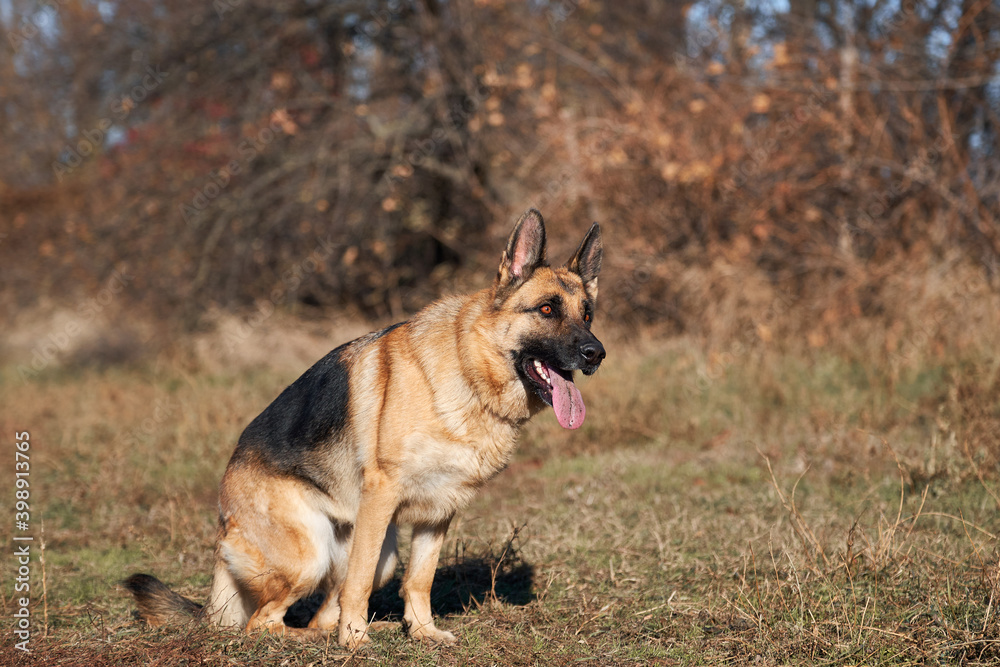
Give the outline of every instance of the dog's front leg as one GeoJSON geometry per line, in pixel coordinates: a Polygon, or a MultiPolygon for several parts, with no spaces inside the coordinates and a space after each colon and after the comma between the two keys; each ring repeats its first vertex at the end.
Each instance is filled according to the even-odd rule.
{"type": "Polygon", "coordinates": [[[437,629],[434,624],[430,606],[430,593],[442,544],[451,519],[436,525],[414,526],[411,547],[410,557],[400,593],[405,602],[404,622],[411,637],[435,642],[454,643],[457,639],[452,633],[437,629]]]}
{"type": "Polygon", "coordinates": [[[339,643],[352,649],[370,641],[367,632],[368,620],[367,615],[369,598],[372,591],[374,577],[386,532],[396,508],[395,484],[383,473],[379,471],[370,473],[366,471],[358,513],[354,526],[347,575],[340,596],[339,643]]]}

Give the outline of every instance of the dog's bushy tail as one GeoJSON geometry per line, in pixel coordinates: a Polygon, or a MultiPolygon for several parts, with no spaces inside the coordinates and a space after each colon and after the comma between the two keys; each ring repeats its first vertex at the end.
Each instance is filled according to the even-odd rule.
{"type": "Polygon", "coordinates": [[[196,603],[174,592],[154,576],[139,573],[132,575],[123,581],[122,585],[133,594],[138,607],[139,617],[151,626],[156,626],[199,619],[203,616],[203,606],[196,603]]]}

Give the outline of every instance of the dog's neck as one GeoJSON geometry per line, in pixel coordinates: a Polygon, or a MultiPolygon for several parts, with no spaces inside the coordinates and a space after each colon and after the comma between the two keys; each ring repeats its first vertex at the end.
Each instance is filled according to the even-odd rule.
{"type": "Polygon", "coordinates": [[[516,429],[520,428],[536,413],[545,406],[526,386],[514,368],[512,357],[513,352],[496,346],[487,315],[494,309],[495,293],[491,287],[475,295],[456,315],[455,323],[456,347],[459,353],[459,362],[474,394],[483,407],[498,420],[516,429]]]}

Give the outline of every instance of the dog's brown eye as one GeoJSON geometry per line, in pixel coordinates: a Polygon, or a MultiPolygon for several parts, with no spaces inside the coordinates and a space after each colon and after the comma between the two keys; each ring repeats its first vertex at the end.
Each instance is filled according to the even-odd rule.
{"type": "Polygon", "coordinates": [[[588,323],[591,321],[591,314],[588,312],[584,314],[584,321],[588,323]]]}
{"type": "Polygon", "coordinates": [[[549,304],[544,304],[539,307],[539,312],[542,314],[547,316],[553,314],[553,307],[549,304]]]}

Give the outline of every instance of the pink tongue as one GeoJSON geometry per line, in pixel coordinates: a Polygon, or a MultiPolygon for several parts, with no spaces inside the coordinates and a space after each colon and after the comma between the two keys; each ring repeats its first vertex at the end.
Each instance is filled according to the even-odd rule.
{"type": "Polygon", "coordinates": [[[577,429],[583,424],[586,412],[585,406],[580,392],[572,381],[566,380],[557,370],[546,364],[546,368],[552,387],[552,403],[557,419],[561,426],[567,429],[577,429]]]}

